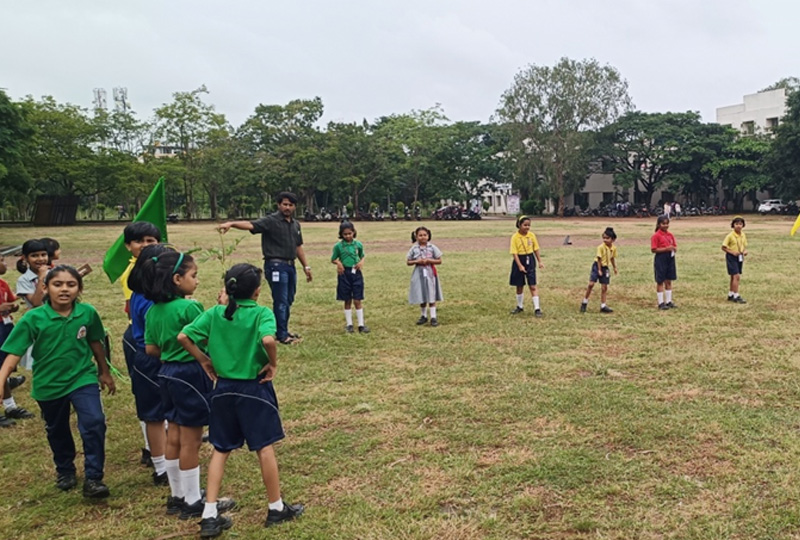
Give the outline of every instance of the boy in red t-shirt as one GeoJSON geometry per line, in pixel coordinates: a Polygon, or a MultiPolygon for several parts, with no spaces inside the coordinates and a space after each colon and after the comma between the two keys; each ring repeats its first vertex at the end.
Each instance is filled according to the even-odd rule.
{"type": "MultiPolygon", "coordinates": [[[[10,377],[3,388],[2,399],[5,410],[5,415],[0,415],[0,427],[9,427],[15,424],[14,419],[26,419],[31,418],[35,416],[25,409],[16,405],[11,392],[13,388],[22,384],[25,380],[24,376],[10,377]]],[[[0,279],[0,330],[0,347],[5,341],[13,327],[11,313],[18,311],[19,307],[18,300],[7,283],[2,279],[0,279]]],[[[6,268],[4,257],[0,254],[0,275],[5,274],[6,268]]],[[[5,359],[6,353],[0,352],[0,366],[5,359]]]]}

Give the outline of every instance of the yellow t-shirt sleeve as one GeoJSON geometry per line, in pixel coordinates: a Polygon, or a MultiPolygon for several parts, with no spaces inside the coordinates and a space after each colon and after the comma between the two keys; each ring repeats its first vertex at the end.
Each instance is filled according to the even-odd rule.
{"type": "Polygon", "coordinates": [[[120,277],[120,280],[125,301],[129,301],[132,295],[132,290],[128,286],[128,278],[137,259],[132,257],[127,267],[123,273],[120,277]]]}

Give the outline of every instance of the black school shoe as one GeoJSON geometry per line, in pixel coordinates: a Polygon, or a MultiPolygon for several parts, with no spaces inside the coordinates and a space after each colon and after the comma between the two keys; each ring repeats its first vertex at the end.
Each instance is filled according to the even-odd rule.
{"type": "Polygon", "coordinates": [[[3,415],[0,415],[0,427],[1,427],[5,428],[14,426],[17,423],[3,415]]]}
{"type": "MultiPolygon", "coordinates": [[[[747,303],[745,299],[744,299],[740,296],[737,297],[732,300],[736,303],[742,304],[746,304],[747,303]]],[[[8,416],[8,411],[6,413],[8,416]]]]}
{"type": "Polygon", "coordinates": [[[430,326],[433,327],[438,327],[439,325],[438,319],[436,318],[432,318],[430,321],[430,326]]]}
{"type": "Polygon", "coordinates": [[[158,474],[154,471],[152,474],[153,482],[155,486],[165,486],[169,485],[168,476],[166,472],[158,474]]]}
{"type": "Polygon", "coordinates": [[[512,315],[514,315],[525,312],[524,311],[524,309],[518,306],[517,306],[509,313],[512,315]]]}
{"type": "Polygon", "coordinates": [[[14,409],[5,409],[5,416],[11,419],[30,419],[35,417],[35,415],[29,411],[21,407],[15,407],[14,409]]]}
{"type": "Polygon", "coordinates": [[[674,303],[670,301],[665,304],[669,309],[677,309],[678,306],[674,304],[674,303]]]}
{"type": "Polygon", "coordinates": [[[92,479],[86,479],[83,485],[83,496],[87,498],[107,498],[110,494],[109,488],[100,480],[92,479]]]}
{"type": "Polygon", "coordinates": [[[536,309],[534,313],[535,317],[540,318],[543,316],[542,310],[540,309],[536,309]]]}
{"type": "Polygon", "coordinates": [[[416,322],[417,325],[422,325],[426,324],[428,320],[426,316],[421,316],[416,322]]]}
{"type": "Polygon", "coordinates": [[[354,333],[354,329],[353,325],[346,325],[345,329],[346,333],[350,333],[350,334],[354,333]]]}
{"type": "Polygon", "coordinates": [[[210,538],[218,536],[225,530],[230,529],[232,525],[232,521],[230,517],[224,516],[218,514],[216,518],[205,518],[200,521],[200,538],[210,538]]]}
{"type": "Polygon", "coordinates": [[[154,466],[152,462],[150,450],[142,447],[141,452],[140,464],[148,467],[152,467],[154,466]]]}
{"type": "Polygon", "coordinates": [[[365,334],[370,333],[370,329],[365,325],[361,325],[363,326],[358,326],[358,329],[359,333],[365,334]]]}
{"type": "Polygon", "coordinates": [[[588,303],[581,303],[580,310],[581,313],[586,313],[587,309],[588,303]]]}
{"type": "Polygon", "coordinates": [[[9,386],[12,390],[20,386],[26,381],[26,377],[23,375],[19,375],[21,376],[17,376],[9,377],[8,380],[9,386]]]}
{"type": "Polygon", "coordinates": [[[658,305],[658,309],[661,310],[668,310],[670,309],[669,306],[666,305],[668,304],[662,303],[658,305]]]}
{"type": "Polygon", "coordinates": [[[605,313],[612,313],[613,311],[613,309],[607,306],[604,306],[600,308],[600,312],[605,313]]]}
{"type": "Polygon", "coordinates": [[[174,497],[170,495],[167,497],[166,504],[166,515],[175,515],[180,513],[183,508],[185,504],[183,497],[174,497]]]}
{"type": "MultiPolygon", "coordinates": [[[[184,502],[179,518],[182,520],[186,520],[192,518],[201,517],[203,512],[206,501],[204,496],[195,503],[190,505],[184,502]]],[[[236,500],[229,498],[221,498],[217,500],[217,511],[219,515],[233,509],[236,505],[236,500]]]]}
{"type": "Polygon", "coordinates": [[[265,527],[268,527],[279,524],[283,522],[291,520],[303,514],[305,508],[303,504],[292,505],[284,502],[284,509],[281,511],[273,510],[269,510],[265,523],[265,527]]]}
{"type": "Polygon", "coordinates": [[[77,479],[74,473],[72,474],[59,474],[56,481],[56,487],[60,490],[64,491],[68,491],[74,488],[77,484],[77,479]]]}

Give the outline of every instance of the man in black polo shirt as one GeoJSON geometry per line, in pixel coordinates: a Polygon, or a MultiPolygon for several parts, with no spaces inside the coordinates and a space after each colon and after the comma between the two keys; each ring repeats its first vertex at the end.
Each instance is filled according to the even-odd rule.
{"type": "Polygon", "coordinates": [[[253,221],[240,221],[226,222],[219,225],[218,230],[224,234],[231,228],[249,231],[253,234],[261,234],[261,244],[264,261],[265,278],[270,286],[273,299],[273,309],[276,319],[277,330],[276,337],[280,343],[289,344],[297,342],[298,336],[287,331],[291,306],[294,300],[296,289],[296,272],[294,260],[298,258],[303,267],[308,282],[312,280],[311,268],[307,263],[302,245],[303,241],[299,222],[293,219],[297,201],[296,195],[288,192],[283,192],[278,195],[278,211],[253,221]]]}

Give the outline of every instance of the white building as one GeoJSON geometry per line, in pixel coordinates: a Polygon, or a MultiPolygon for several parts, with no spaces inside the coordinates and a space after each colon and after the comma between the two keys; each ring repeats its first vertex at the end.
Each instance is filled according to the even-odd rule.
{"type": "Polygon", "coordinates": [[[716,109],[716,119],[717,123],[735,128],[746,134],[753,134],[759,132],[770,132],[778,125],[781,118],[785,115],[787,110],[786,103],[786,89],[777,89],[743,96],[743,103],[722,107],[716,109]]]}

